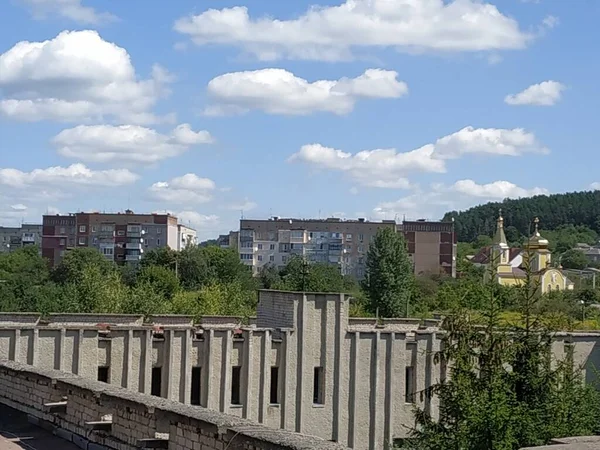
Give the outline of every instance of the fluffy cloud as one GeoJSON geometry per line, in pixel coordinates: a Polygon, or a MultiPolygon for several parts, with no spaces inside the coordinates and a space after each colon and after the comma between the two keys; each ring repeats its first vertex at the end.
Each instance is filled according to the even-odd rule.
{"type": "Polygon", "coordinates": [[[546,195],[550,192],[544,188],[536,187],[529,189],[520,187],[508,181],[500,180],[485,184],[479,184],[474,181],[469,179],[457,181],[451,188],[454,192],[469,196],[483,198],[490,200],[496,199],[501,200],[508,198],[520,198],[538,195],[546,195]]]}
{"type": "Polygon", "coordinates": [[[513,95],[507,95],[505,98],[505,102],[510,105],[525,105],[548,106],[552,106],[561,99],[562,92],[566,89],[566,86],[556,81],[549,80],[536,84],[530,86],[521,92],[513,95]]]}
{"type": "Polygon", "coordinates": [[[228,73],[214,78],[208,84],[208,94],[215,103],[207,108],[206,113],[212,115],[246,112],[251,109],[257,109],[273,114],[303,115],[319,111],[329,112],[337,114],[346,114],[352,111],[358,98],[398,98],[408,93],[407,84],[397,79],[397,72],[379,69],[369,69],[357,78],[334,80],[321,80],[310,82],[285,70],[271,68],[262,70],[228,73]]]}
{"type": "Polygon", "coordinates": [[[600,182],[594,182],[590,184],[589,187],[590,190],[600,190],[600,182]]]}
{"type": "Polygon", "coordinates": [[[334,60],[351,58],[354,49],[381,48],[392,47],[402,51],[443,51],[448,52],[523,49],[533,36],[523,31],[515,20],[501,13],[496,6],[477,0],[459,0],[448,2],[441,0],[347,0],[338,6],[312,7],[297,19],[281,20],[269,17],[251,18],[246,7],[240,6],[218,10],[212,9],[177,20],[174,27],[176,31],[190,36],[196,45],[221,44],[238,46],[264,60],[283,58],[334,60]]]}
{"type": "Polygon", "coordinates": [[[225,206],[225,209],[237,211],[249,211],[254,209],[258,206],[257,203],[253,202],[246,198],[244,201],[237,203],[233,203],[225,206]]]}
{"type": "Polygon", "coordinates": [[[0,114],[19,120],[30,121],[48,120],[63,121],[101,120],[111,118],[130,123],[151,123],[163,120],[152,113],[151,109],[159,97],[168,93],[164,85],[172,79],[165,69],[155,65],[151,79],[139,80],[126,50],[102,39],[96,31],[82,31],[64,31],[53,39],[41,42],[21,41],[0,56],[0,88],[4,94],[0,101],[0,114]]]}
{"type": "Polygon", "coordinates": [[[163,181],[154,183],[149,189],[150,198],[155,201],[177,204],[204,203],[210,201],[216,186],[213,180],[206,178],[202,178],[193,173],[189,173],[182,176],[174,178],[167,182],[163,181]]]}
{"type": "Polygon", "coordinates": [[[194,145],[212,143],[213,139],[208,131],[194,132],[188,124],[182,124],[177,127],[168,135],[163,135],[152,129],[134,125],[124,125],[120,126],[100,125],[88,126],[82,125],[62,131],[51,140],[60,155],[88,162],[110,163],[117,162],[151,164],[164,159],[180,155],[194,145]]]}
{"type": "Polygon", "coordinates": [[[30,11],[34,18],[39,19],[43,19],[49,16],[57,16],[69,19],[82,24],[98,24],[117,19],[109,13],[99,13],[93,8],[82,5],[82,0],[20,0],[30,11]]]}
{"type": "Polygon", "coordinates": [[[501,201],[507,198],[520,198],[538,195],[545,195],[549,193],[547,189],[536,187],[529,189],[518,186],[511,182],[500,180],[485,184],[480,184],[470,179],[460,180],[449,186],[438,184],[432,185],[429,191],[419,191],[394,201],[380,203],[373,210],[374,216],[380,219],[392,219],[405,217],[410,220],[424,218],[437,220],[442,217],[444,213],[450,210],[461,210],[472,206],[490,201],[501,201]]]}
{"type": "Polygon", "coordinates": [[[103,186],[108,187],[131,184],[137,180],[138,176],[126,169],[116,169],[95,171],[88,168],[82,164],[73,164],[67,167],[56,166],[43,169],[35,169],[30,172],[24,172],[20,170],[11,168],[0,168],[0,184],[12,188],[23,189],[45,187],[63,188],[74,185],[91,186],[103,186]]]}
{"type": "Polygon", "coordinates": [[[346,173],[355,181],[364,186],[387,188],[407,188],[411,185],[407,178],[411,173],[420,172],[442,173],[446,171],[445,160],[458,158],[467,154],[480,154],[514,156],[529,152],[544,153],[548,150],[538,142],[534,135],[521,129],[476,129],[472,127],[467,127],[457,132],[439,139],[434,143],[406,152],[398,152],[394,149],[365,150],[354,154],[316,144],[306,145],[289,158],[289,162],[302,162],[319,169],[334,170],[346,173]]]}

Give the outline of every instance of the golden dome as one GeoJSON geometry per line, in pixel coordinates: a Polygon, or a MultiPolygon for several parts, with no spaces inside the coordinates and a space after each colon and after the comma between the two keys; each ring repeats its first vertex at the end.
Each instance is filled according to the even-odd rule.
{"type": "Polygon", "coordinates": [[[530,238],[525,242],[525,247],[530,249],[537,248],[535,249],[547,248],[549,243],[548,240],[541,236],[539,229],[539,218],[535,216],[534,223],[534,232],[530,238]]]}

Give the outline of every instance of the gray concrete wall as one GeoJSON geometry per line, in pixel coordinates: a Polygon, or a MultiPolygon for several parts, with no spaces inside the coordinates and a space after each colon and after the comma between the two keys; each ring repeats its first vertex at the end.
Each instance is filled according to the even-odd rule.
{"type": "MultiPolygon", "coordinates": [[[[447,371],[434,362],[433,355],[441,347],[437,321],[420,322],[414,319],[388,319],[379,323],[372,319],[350,319],[348,315],[349,299],[343,294],[300,293],[261,291],[257,317],[252,326],[242,326],[239,317],[207,317],[195,326],[188,316],[157,316],[145,321],[139,316],[54,315],[42,323],[36,315],[0,314],[0,358],[33,365],[40,369],[59,370],[96,380],[99,367],[108,367],[110,385],[145,394],[152,393],[152,376],[161,373],[160,397],[190,405],[192,389],[200,388],[200,406],[269,426],[317,436],[357,449],[386,449],[395,438],[405,438],[414,421],[412,411],[414,404],[437,415],[438,399],[415,395],[440,380],[447,371]],[[313,401],[315,368],[320,368],[322,400],[318,405],[313,401]],[[271,377],[274,367],[277,372],[277,402],[271,403],[271,377]],[[200,386],[191,386],[194,368],[200,368],[200,386]],[[233,367],[239,367],[239,385],[234,387],[233,367]],[[232,404],[232,392],[238,390],[240,404],[232,404]]],[[[565,346],[573,345],[575,363],[580,364],[590,382],[600,362],[599,333],[558,333],[555,338],[553,350],[557,360],[565,358],[565,346]]]]}

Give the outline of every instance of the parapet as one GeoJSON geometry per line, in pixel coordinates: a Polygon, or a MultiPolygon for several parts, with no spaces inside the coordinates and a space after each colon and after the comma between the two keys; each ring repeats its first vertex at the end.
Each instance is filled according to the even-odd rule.
{"type": "Polygon", "coordinates": [[[347,447],[329,441],[284,430],[268,428],[250,421],[207,409],[135,392],[108,384],[53,370],[42,369],[9,361],[0,361],[0,384],[4,387],[0,392],[0,403],[29,414],[31,422],[50,428],[59,436],[90,448],[129,450],[146,447],[150,444],[155,448],[189,449],[196,448],[208,449],[253,450],[305,449],[328,450],[341,450],[347,447]]]}

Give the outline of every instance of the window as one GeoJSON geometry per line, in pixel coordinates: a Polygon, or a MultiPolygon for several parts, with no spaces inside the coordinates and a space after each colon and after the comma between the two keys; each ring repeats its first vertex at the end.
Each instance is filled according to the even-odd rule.
{"type": "Polygon", "coordinates": [[[241,367],[239,366],[232,367],[231,392],[231,405],[241,405],[241,367]]]}
{"type": "Polygon", "coordinates": [[[191,398],[190,403],[193,405],[200,405],[201,393],[201,367],[192,367],[191,393],[191,398]]]}
{"type": "Polygon", "coordinates": [[[313,396],[313,403],[321,405],[324,404],[324,389],[323,367],[315,367],[314,370],[313,396]]]}
{"type": "Polygon", "coordinates": [[[91,230],[93,233],[97,232],[97,226],[93,226],[92,225],[91,230]]]}
{"type": "Polygon", "coordinates": [[[159,367],[152,368],[151,389],[151,395],[160,397],[162,389],[161,390],[162,376],[162,369],[163,368],[159,367]]]}
{"type": "Polygon", "coordinates": [[[271,371],[270,392],[270,404],[279,404],[279,387],[278,378],[279,368],[275,366],[276,367],[271,367],[271,371]]]}
{"type": "Polygon", "coordinates": [[[65,246],[66,244],[66,240],[63,238],[61,238],[60,241],[60,246],[65,246]]]}
{"type": "Polygon", "coordinates": [[[258,250],[262,250],[263,248],[263,244],[257,244],[257,248],[258,250]]]}
{"type": "Polygon", "coordinates": [[[160,246],[160,239],[157,238],[156,243],[157,246],[160,246]]]}
{"type": "Polygon", "coordinates": [[[86,226],[84,225],[80,225],[79,228],[79,232],[81,233],[85,233],[86,231],[86,226]]]}
{"type": "Polygon", "coordinates": [[[359,253],[363,253],[364,251],[364,247],[361,245],[358,246],[358,251],[359,253]]]}
{"type": "Polygon", "coordinates": [[[241,247],[244,248],[252,248],[253,246],[253,242],[251,241],[245,241],[244,243],[243,241],[241,247]]]}
{"type": "Polygon", "coordinates": [[[291,234],[291,238],[296,239],[302,239],[304,236],[304,231],[292,231],[291,234]]]}
{"type": "Polygon", "coordinates": [[[101,250],[104,256],[110,256],[114,255],[114,248],[112,247],[104,247],[106,248],[102,248],[101,250]]]}
{"type": "Polygon", "coordinates": [[[351,241],[352,239],[352,234],[346,234],[346,239],[347,241],[351,241]]]}
{"type": "Polygon", "coordinates": [[[64,235],[66,232],[65,228],[63,227],[62,226],[59,230],[59,234],[64,235]]]}
{"type": "Polygon", "coordinates": [[[410,366],[406,366],[405,371],[405,403],[415,403],[414,392],[414,368],[410,366]]]}
{"type": "Polygon", "coordinates": [[[97,380],[101,382],[108,383],[109,383],[109,367],[98,367],[98,369],[97,380]]]}
{"type": "Polygon", "coordinates": [[[274,262],[275,258],[274,255],[270,255],[269,257],[269,261],[272,262],[274,262]]]}
{"type": "Polygon", "coordinates": [[[258,261],[262,261],[263,259],[263,255],[258,255],[257,258],[258,261]]]}
{"type": "Polygon", "coordinates": [[[80,237],[78,241],[79,246],[80,245],[84,245],[86,244],[86,240],[85,237],[80,237]]]}
{"type": "Polygon", "coordinates": [[[358,237],[359,242],[363,242],[364,239],[364,235],[363,234],[359,234],[358,237]]]}
{"type": "Polygon", "coordinates": [[[156,230],[156,234],[161,234],[162,230],[161,228],[157,228],[156,230]]]}
{"type": "Polygon", "coordinates": [[[253,255],[251,254],[242,253],[241,255],[240,253],[240,259],[243,260],[251,260],[253,259],[253,255]]]}
{"type": "Polygon", "coordinates": [[[141,225],[128,225],[127,228],[127,232],[130,233],[141,233],[141,225]]]}
{"type": "Polygon", "coordinates": [[[273,251],[274,249],[275,251],[275,244],[270,244],[270,245],[269,249],[273,251]]]}
{"type": "Polygon", "coordinates": [[[282,255],[282,263],[286,264],[288,259],[288,257],[284,255],[283,257],[282,255]]]}
{"type": "Polygon", "coordinates": [[[345,246],[345,250],[348,251],[352,251],[352,246],[353,245],[349,244],[345,246]]]}

